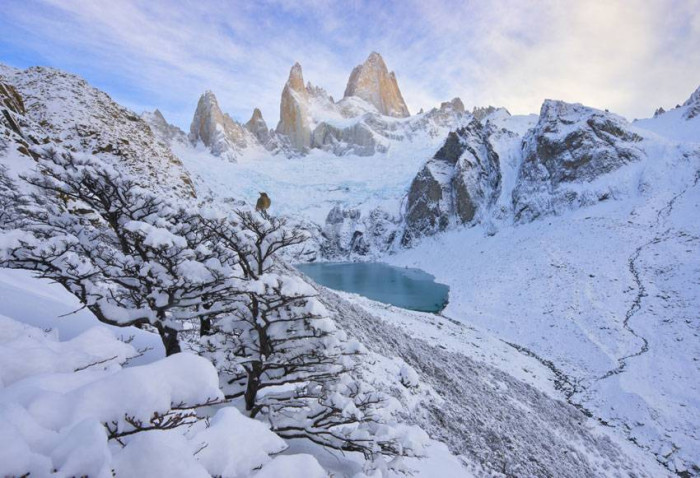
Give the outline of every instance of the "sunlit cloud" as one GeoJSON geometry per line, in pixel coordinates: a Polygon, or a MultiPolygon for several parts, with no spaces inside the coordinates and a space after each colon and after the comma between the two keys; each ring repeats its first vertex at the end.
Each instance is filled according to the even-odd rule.
{"type": "Polygon", "coordinates": [[[86,0],[9,0],[2,3],[0,61],[23,67],[35,64],[45,64],[78,73],[133,110],[160,108],[168,119],[186,129],[201,91],[213,89],[225,111],[244,122],[258,106],[272,128],[279,116],[279,97],[291,64],[301,62],[306,80],[326,88],[336,99],[342,96],[351,69],[374,50],[379,51],[395,74],[412,113],[459,95],[466,105],[503,105],[515,113],[537,112],[544,98],[557,98],[609,109],[630,117],[649,116],[656,106],[672,106],[684,100],[700,83],[700,0],[641,0],[569,2],[554,1],[430,2],[414,0],[395,2],[309,0],[298,2],[258,2],[121,0],[117,2],[86,0]]]}

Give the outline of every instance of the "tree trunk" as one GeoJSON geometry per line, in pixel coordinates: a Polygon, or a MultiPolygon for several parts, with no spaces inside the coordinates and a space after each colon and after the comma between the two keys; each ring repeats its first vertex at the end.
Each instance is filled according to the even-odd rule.
{"type": "Polygon", "coordinates": [[[202,337],[206,336],[211,335],[213,334],[212,330],[212,326],[211,319],[206,318],[200,318],[200,336],[202,337]]]}
{"type": "Polygon", "coordinates": [[[244,395],[246,407],[246,410],[253,414],[256,403],[256,399],[260,384],[260,376],[262,372],[262,364],[258,361],[254,361],[252,364],[252,368],[249,372],[246,390],[244,395]]]}
{"type": "Polygon", "coordinates": [[[172,328],[163,325],[157,322],[156,327],[160,335],[165,351],[165,355],[168,356],[181,352],[181,348],[178,339],[178,331],[172,328]]]}

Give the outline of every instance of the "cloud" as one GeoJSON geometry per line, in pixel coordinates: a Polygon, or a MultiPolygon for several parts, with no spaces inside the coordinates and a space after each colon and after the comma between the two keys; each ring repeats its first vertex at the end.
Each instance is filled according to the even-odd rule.
{"type": "Polygon", "coordinates": [[[489,2],[364,1],[336,2],[323,0],[254,2],[135,0],[112,2],[88,0],[10,0],[3,5],[1,52],[15,63],[45,63],[80,74],[127,105],[138,110],[159,107],[169,120],[187,128],[199,94],[207,88],[215,91],[224,111],[245,122],[255,106],[260,107],[269,125],[274,127],[279,113],[279,97],[291,64],[301,61],[306,79],[327,89],[336,98],[342,96],[350,70],[373,50],[380,51],[396,74],[411,112],[460,95],[467,105],[500,104],[517,113],[537,112],[543,98],[557,98],[609,109],[631,117],[648,115],[658,105],[671,106],[683,101],[700,83],[700,0],[633,0],[576,2],[500,0],[489,2]]]}

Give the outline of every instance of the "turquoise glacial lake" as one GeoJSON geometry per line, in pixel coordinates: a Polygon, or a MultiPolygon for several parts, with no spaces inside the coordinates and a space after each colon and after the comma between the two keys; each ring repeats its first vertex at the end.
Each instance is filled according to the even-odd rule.
{"type": "Polygon", "coordinates": [[[419,269],[397,267],[382,263],[349,263],[309,263],[299,264],[295,267],[319,284],[332,289],[358,294],[376,301],[411,310],[434,313],[439,312],[447,305],[449,289],[447,285],[436,283],[433,276],[419,269]]]}

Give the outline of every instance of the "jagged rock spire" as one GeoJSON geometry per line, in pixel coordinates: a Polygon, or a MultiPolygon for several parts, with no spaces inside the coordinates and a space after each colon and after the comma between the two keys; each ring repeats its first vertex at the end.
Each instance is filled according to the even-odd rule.
{"type": "Polygon", "coordinates": [[[200,97],[190,128],[190,140],[194,143],[200,141],[211,150],[213,154],[224,156],[231,160],[235,160],[236,151],[249,145],[249,135],[243,126],[236,122],[228,115],[223,113],[220,108],[216,97],[212,91],[208,90],[200,97]]]}
{"type": "Polygon", "coordinates": [[[260,110],[257,108],[255,108],[251,117],[249,121],[245,125],[246,129],[252,133],[256,137],[260,143],[264,145],[270,138],[270,132],[260,110]]]}
{"type": "Polygon", "coordinates": [[[305,151],[310,147],[311,141],[311,134],[308,110],[308,93],[304,85],[302,69],[300,63],[295,63],[291,68],[289,76],[282,93],[280,108],[280,120],[275,131],[288,137],[292,147],[298,151],[305,151]]]}
{"type": "Polygon", "coordinates": [[[303,92],[305,89],[302,68],[300,64],[297,61],[291,68],[289,77],[287,83],[292,90],[299,92],[303,92]]]}
{"type": "Polygon", "coordinates": [[[683,106],[687,107],[687,111],[684,112],[683,117],[688,120],[692,119],[696,117],[700,116],[700,86],[695,91],[683,105],[683,106]]]}
{"type": "Polygon", "coordinates": [[[361,98],[375,106],[379,112],[385,115],[397,117],[408,117],[410,114],[398,86],[394,72],[389,72],[383,59],[379,53],[373,51],[364,63],[354,68],[348,81],[344,97],[355,96],[361,98]]]}

